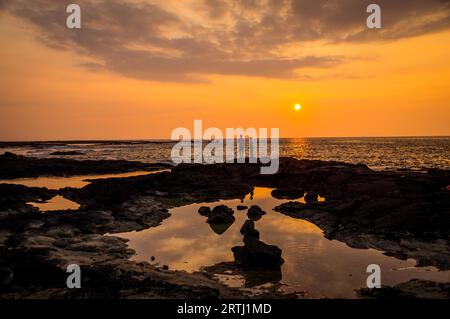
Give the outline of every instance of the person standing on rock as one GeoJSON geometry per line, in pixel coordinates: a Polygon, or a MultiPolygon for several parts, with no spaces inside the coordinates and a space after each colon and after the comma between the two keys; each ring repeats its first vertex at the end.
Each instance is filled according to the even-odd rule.
{"type": "Polygon", "coordinates": [[[238,140],[239,157],[240,159],[244,158],[245,140],[244,142],[243,135],[241,134],[238,140]]]}
{"type": "Polygon", "coordinates": [[[250,137],[249,140],[249,153],[250,163],[252,163],[255,157],[254,152],[255,154],[254,149],[254,144],[253,137],[250,137]]]}

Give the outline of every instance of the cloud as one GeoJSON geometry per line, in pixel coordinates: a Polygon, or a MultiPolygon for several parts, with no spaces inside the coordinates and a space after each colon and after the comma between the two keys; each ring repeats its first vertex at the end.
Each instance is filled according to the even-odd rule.
{"type": "Polygon", "coordinates": [[[201,81],[205,75],[212,74],[254,76],[276,78],[295,78],[302,68],[327,68],[346,61],[340,56],[305,56],[299,53],[286,55],[283,49],[286,45],[297,44],[301,49],[302,43],[314,41],[337,42],[363,42],[393,40],[444,30],[450,28],[450,0],[378,0],[374,2],[381,4],[383,29],[379,30],[367,30],[365,23],[367,17],[366,6],[374,1],[356,0],[201,0],[186,2],[171,0],[160,1],[116,0],[77,0],[82,9],[82,30],[68,30],[65,25],[65,8],[70,2],[49,0],[16,0],[11,2],[0,1],[0,9],[25,20],[36,29],[40,38],[50,47],[63,50],[71,50],[93,61],[81,65],[92,71],[107,70],[138,79],[162,81],[201,81]]]}

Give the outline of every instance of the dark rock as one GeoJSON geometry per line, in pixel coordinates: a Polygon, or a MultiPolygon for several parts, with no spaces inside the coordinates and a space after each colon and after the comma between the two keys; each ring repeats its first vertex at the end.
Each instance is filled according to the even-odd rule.
{"type": "Polygon", "coordinates": [[[236,264],[241,266],[258,267],[278,267],[284,263],[283,259],[281,258],[282,250],[276,246],[265,244],[265,243],[255,238],[251,237],[245,237],[244,246],[236,246],[232,248],[236,264]]]}
{"type": "Polygon", "coordinates": [[[240,205],[238,205],[237,208],[237,210],[241,211],[244,210],[248,209],[248,206],[240,205]]]}
{"type": "Polygon", "coordinates": [[[13,271],[9,268],[0,268],[0,283],[2,286],[6,286],[10,285],[13,280],[14,276],[14,275],[13,271]]]}
{"type": "Polygon", "coordinates": [[[313,191],[309,191],[304,197],[306,203],[314,203],[318,202],[318,193],[313,191]]]}
{"type": "MultiPolygon", "coordinates": [[[[14,275],[12,285],[14,292],[0,293],[0,298],[39,297],[89,297],[96,296],[112,298],[138,297],[203,297],[242,296],[242,292],[235,296],[212,280],[206,280],[201,275],[166,272],[158,272],[153,265],[127,260],[132,254],[124,241],[102,240],[103,234],[145,229],[156,226],[169,216],[168,208],[195,203],[245,198],[255,185],[259,187],[313,189],[328,199],[325,203],[309,202],[305,205],[293,204],[280,208],[281,212],[293,217],[309,220],[322,229],[327,238],[338,240],[356,248],[372,248],[398,258],[414,258],[420,266],[434,266],[441,270],[450,270],[450,220],[448,216],[450,205],[450,192],[445,191],[450,179],[450,171],[430,169],[426,172],[375,172],[362,165],[281,158],[279,172],[274,175],[261,175],[258,164],[224,164],[210,165],[180,164],[170,172],[127,178],[116,178],[93,182],[82,189],[66,189],[58,191],[28,188],[15,185],[0,186],[1,215],[6,217],[1,223],[0,268],[10,268],[14,275]],[[56,193],[83,205],[79,211],[40,214],[25,203],[29,200],[42,201],[56,193]],[[58,289],[68,276],[60,265],[75,261],[86,263],[83,269],[84,280],[89,283],[81,292],[58,289]]],[[[0,178],[30,177],[44,175],[67,176],[81,174],[144,169],[145,165],[104,161],[89,162],[55,158],[44,160],[7,155],[0,157],[0,178]]],[[[247,265],[279,264],[279,251],[247,234],[244,238],[244,247],[233,247],[237,263],[247,265]]],[[[440,287],[430,287],[431,291],[442,291],[440,287]]],[[[229,221],[235,217],[223,213],[229,221]]]]}
{"type": "Polygon", "coordinates": [[[233,215],[234,213],[233,209],[225,205],[220,205],[215,207],[214,207],[211,213],[213,214],[221,212],[226,213],[230,215],[233,215]]]}
{"type": "Polygon", "coordinates": [[[11,152],[4,152],[4,154],[0,157],[7,159],[17,159],[19,156],[11,152]]]}
{"type": "Polygon", "coordinates": [[[233,223],[235,221],[231,222],[231,219],[229,223],[209,223],[210,228],[216,233],[216,234],[221,235],[227,231],[233,223]]]}
{"type": "Polygon", "coordinates": [[[55,156],[70,156],[85,155],[84,153],[77,151],[58,151],[50,153],[50,155],[55,156]]]}
{"type": "Polygon", "coordinates": [[[291,202],[293,201],[285,203],[284,203],[274,208],[275,211],[288,213],[291,212],[296,212],[300,210],[309,208],[309,206],[303,203],[299,202],[291,202]]]}
{"type": "Polygon", "coordinates": [[[247,215],[250,219],[255,221],[259,220],[262,216],[266,214],[259,206],[255,205],[254,205],[249,208],[247,215]]]}
{"type": "Polygon", "coordinates": [[[10,153],[6,153],[0,157],[0,178],[8,179],[29,177],[50,176],[70,176],[77,175],[100,174],[118,173],[135,171],[140,170],[147,170],[149,171],[161,169],[161,166],[133,161],[115,160],[85,160],[81,161],[73,159],[61,158],[36,158],[20,156],[10,153]]]}
{"type": "Polygon", "coordinates": [[[254,221],[252,220],[246,220],[240,230],[240,233],[244,236],[255,237],[253,238],[259,239],[260,237],[259,231],[255,229],[254,221]]]}
{"type": "Polygon", "coordinates": [[[244,288],[256,288],[259,286],[265,285],[268,289],[260,292],[263,294],[258,294],[258,298],[264,299],[266,296],[270,298],[277,298],[277,296],[284,298],[296,298],[296,294],[287,294],[286,292],[282,292],[279,288],[284,285],[280,282],[282,279],[281,267],[271,267],[263,268],[259,267],[255,268],[251,267],[243,267],[237,266],[235,262],[222,262],[212,266],[203,267],[202,270],[214,278],[218,274],[228,276],[231,274],[241,276],[245,279],[244,288]]]}
{"type": "Polygon", "coordinates": [[[198,209],[198,212],[201,216],[208,217],[211,215],[211,211],[210,207],[204,206],[203,206],[198,209]]]}
{"type": "Polygon", "coordinates": [[[219,205],[221,206],[217,206],[212,210],[210,215],[207,220],[207,223],[214,224],[231,224],[235,221],[235,217],[233,215],[234,213],[232,209],[224,205],[219,205]]]}
{"type": "Polygon", "coordinates": [[[46,188],[31,187],[27,187],[22,185],[10,184],[0,184],[0,209],[24,207],[27,202],[44,202],[48,200],[57,195],[58,192],[55,190],[50,190],[46,188]]]}
{"type": "Polygon", "coordinates": [[[304,191],[298,188],[294,187],[292,188],[278,188],[272,191],[271,193],[272,197],[279,199],[291,199],[291,200],[295,199],[302,198],[304,194],[304,191]]]}

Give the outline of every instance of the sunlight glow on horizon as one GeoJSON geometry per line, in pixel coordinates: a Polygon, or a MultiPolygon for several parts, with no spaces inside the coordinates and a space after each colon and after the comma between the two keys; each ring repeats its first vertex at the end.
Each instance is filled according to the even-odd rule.
{"type": "MultiPolygon", "coordinates": [[[[300,77],[272,77],[217,74],[213,66],[202,75],[204,80],[197,82],[177,82],[136,79],[110,69],[90,70],[81,66],[87,59],[69,50],[60,50],[47,46],[32,32],[25,32],[27,26],[6,14],[0,20],[0,37],[3,49],[0,53],[0,141],[37,140],[153,139],[170,139],[171,131],[178,127],[192,128],[194,119],[202,119],[207,127],[216,127],[223,130],[228,127],[280,128],[280,135],[287,138],[304,137],[427,136],[450,136],[450,98],[450,58],[450,31],[443,31],[392,41],[364,43],[325,43],[321,41],[310,42],[302,53],[314,53],[323,56],[333,55],[345,57],[345,62],[329,67],[307,67],[296,71],[300,77]],[[294,112],[301,111],[300,116],[292,116],[294,112]]],[[[281,56],[304,48],[299,45],[279,48],[281,56]]]]}

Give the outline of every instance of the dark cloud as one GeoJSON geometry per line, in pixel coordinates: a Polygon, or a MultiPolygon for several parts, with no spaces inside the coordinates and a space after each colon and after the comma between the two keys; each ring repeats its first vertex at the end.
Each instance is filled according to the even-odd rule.
{"type": "Polygon", "coordinates": [[[264,0],[198,0],[190,12],[178,10],[180,3],[173,0],[158,1],[94,0],[82,0],[76,1],[82,8],[82,30],[68,30],[65,25],[65,8],[71,2],[58,0],[17,0],[9,2],[0,0],[0,9],[23,19],[36,28],[39,36],[47,45],[58,49],[71,50],[93,60],[81,66],[93,71],[108,70],[130,77],[149,80],[168,81],[200,81],[205,74],[237,75],[282,78],[294,78],[298,69],[330,67],[346,60],[340,57],[326,56],[283,56],[283,47],[289,44],[301,44],[307,41],[348,42],[360,42],[401,39],[450,28],[450,0],[444,0],[264,0]],[[383,29],[379,30],[367,30],[365,24],[367,16],[366,9],[367,5],[374,2],[381,5],[383,29]]]}

